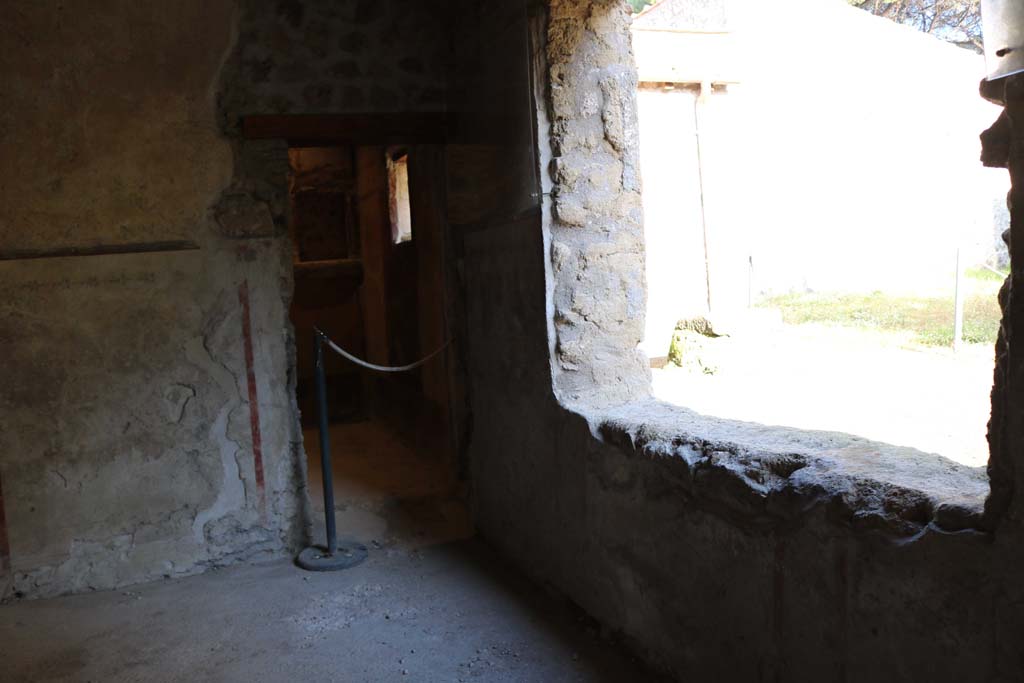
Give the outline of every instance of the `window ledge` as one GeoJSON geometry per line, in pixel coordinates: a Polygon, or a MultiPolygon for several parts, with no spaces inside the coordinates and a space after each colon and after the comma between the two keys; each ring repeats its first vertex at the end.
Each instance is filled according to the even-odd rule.
{"type": "Polygon", "coordinates": [[[596,418],[597,433],[608,442],[644,457],[674,459],[685,467],[680,470],[688,494],[711,503],[723,512],[767,525],[792,519],[824,504],[828,513],[858,528],[875,529],[901,538],[916,537],[928,530],[958,532],[982,529],[982,514],[989,487],[986,469],[964,466],[937,455],[834,432],[808,431],[705,416],[655,399],[646,399],[602,411],[596,418]]]}

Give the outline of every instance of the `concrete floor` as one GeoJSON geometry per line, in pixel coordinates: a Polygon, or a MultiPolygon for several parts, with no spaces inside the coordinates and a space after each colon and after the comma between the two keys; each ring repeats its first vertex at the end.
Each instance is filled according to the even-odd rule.
{"type": "MultiPolygon", "coordinates": [[[[587,618],[516,574],[482,542],[470,537],[466,515],[441,469],[371,423],[334,427],[339,528],[367,543],[372,553],[365,564],[342,573],[304,573],[287,560],[212,571],[200,576],[133,587],[124,590],[13,604],[0,608],[0,681],[517,681],[660,681],[621,649],[605,641],[587,618]]],[[[310,476],[315,501],[319,495],[318,477],[310,476]]]]}

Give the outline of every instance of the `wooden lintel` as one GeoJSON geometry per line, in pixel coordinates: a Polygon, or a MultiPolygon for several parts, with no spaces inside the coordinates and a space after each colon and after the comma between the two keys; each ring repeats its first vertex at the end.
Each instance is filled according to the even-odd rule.
{"type": "Polygon", "coordinates": [[[293,263],[294,270],[296,278],[306,276],[312,277],[323,276],[343,276],[361,279],[363,272],[361,259],[333,259],[331,260],[309,261],[301,261],[293,263]]]}
{"type": "Polygon", "coordinates": [[[294,145],[303,143],[313,145],[326,143],[360,145],[421,144],[443,144],[447,140],[448,116],[445,112],[413,113],[335,114],[281,115],[256,115],[243,117],[243,136],[248,139],[283,139],[294,145]]]}

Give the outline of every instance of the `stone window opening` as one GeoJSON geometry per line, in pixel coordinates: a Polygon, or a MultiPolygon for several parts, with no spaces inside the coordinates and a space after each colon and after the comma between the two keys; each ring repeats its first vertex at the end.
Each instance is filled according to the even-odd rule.
{"type": "Polygon", "coordinates": [[[999,111],[975,96],[983,64],[981,55],[837,3],[824,3],[805,17],[792,9],[761,14],[722,2],[723,14],[694,8],[682,0],[665,0],[634,19],[631,29],[637,61],[648,307],[644,344],[652,360],[655,395],[704,413],[766,424],[842,432],[934,453],[971,467],[985,466],[994,345],[1000,317],[997,295],[1009,257],[1000,236],[1007,227],[1006,175],[978,165],[978,134],[999,111]],[[796,82],[799,72],[814,88],[778,88],[778,82],[796,82]],[[826,39],[807,29],[814,22],[828,27],[826,39]],[[888,121],[916,122],[912,133],[888,121]],[[828,40],[839,46],[833,51],[813,49],[828,40]],[[873,44],[869,59],[852,48],[873,44]]]}
{"type": "MultiPolygon", "coordinates": [[[[615,3],[595,4],[566,1],[552,3],[547,32],[546,63],[539,69],[546,89],[538,115],[538,131],[550,131],[550,148],[541,140],[539,166],[549,170],[550,186],[542,185],[549,256],[549,300],[552,370],[556,394],[564,406],[584,416],[601,438],[647,455],[684,460],[695,485],[713,475],[742,482],[752,499],[761,501],[790,497],[790,502],[825,498],[837,500],[852,523],[880,526],[899,536],[913,536],[930,527],[947,531],[984,528],[983,513],[990,489],[986,472],[908,448],[887,445],[846,434],[779,427],[712,416],[660,400],[652,392],[648,357],[641,347],[648,290],[644,261],[652,255],[645,243],[639,160],[641,138],[635,101],[639,83],[628,28],[628,9],[615,3]]],[[[724,90],[714,88],[714,99],[724,90]]]]}

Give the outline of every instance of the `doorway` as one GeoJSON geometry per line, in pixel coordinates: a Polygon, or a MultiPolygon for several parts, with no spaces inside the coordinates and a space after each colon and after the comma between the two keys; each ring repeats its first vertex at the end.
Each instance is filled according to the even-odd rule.
{"type": "MultiPolygon", "coordinates": [[[[315,394],[314,329],[318,328],[340,347],[374,365],[397,366],[413,363],[444,345],[449,338],[446,310],[442,148],[436,145],[302,144],[289,146],[289,224],[293,248],[294,294],[290,310],[296,341],[297,400],[300,411],[315,520],[321,519],[323,501],[315,394]]],[[[468,518],[455,496],[457,482],[450,424],[450,372],[447,352],[411,372],[375,373],[325,349],[329,430],[339,533],[384,545],[398,524],[407,532],[410,523],[425,534],[447,538],[468,533],[468,518]]]]}

